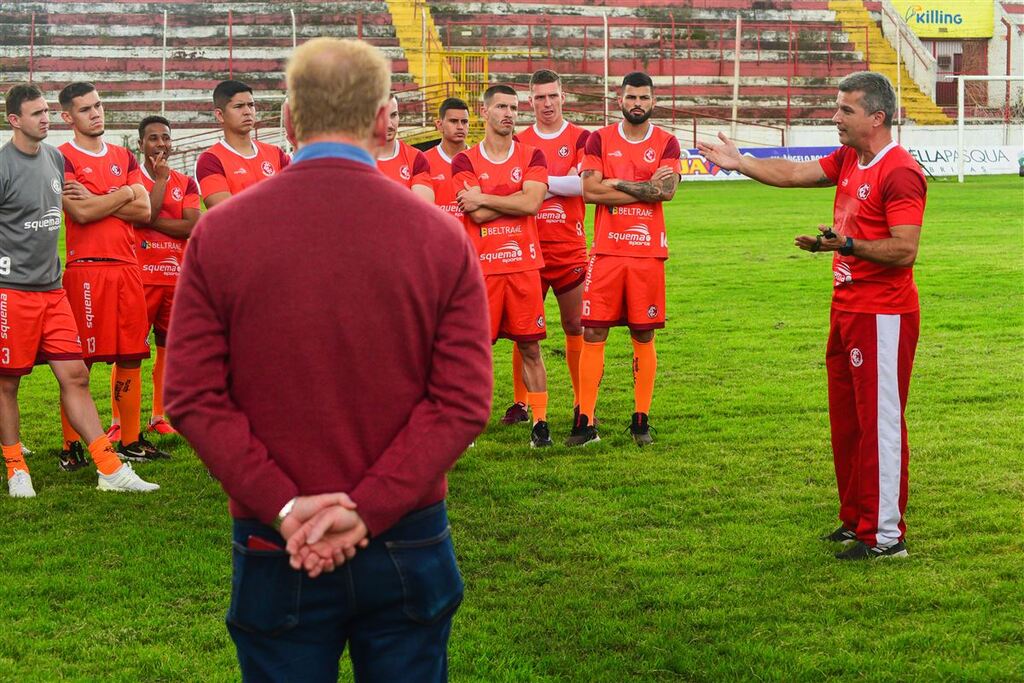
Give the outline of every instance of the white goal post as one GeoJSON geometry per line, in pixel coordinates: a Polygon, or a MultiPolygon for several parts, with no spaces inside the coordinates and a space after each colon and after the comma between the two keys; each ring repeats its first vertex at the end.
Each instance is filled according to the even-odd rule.
{"type": "MultiPolygon", "coordinates": [[[[1019,81],[1024,82],[1024,76],[1020,75],[1001,76],[989,75],[958,75],[957,80],[957,94],[958,114],[957,118],[958,182],[963,184],[966,151],[965,138],[965,81],[1000,81],[1004,82],[1019,81]]],[[[1020,123],[1022,130],[1024,135],[1024,117],[1020,123]]],[[[1012,103],[1008,102],[1004,105],[1010,107],[1012,103]]]]}

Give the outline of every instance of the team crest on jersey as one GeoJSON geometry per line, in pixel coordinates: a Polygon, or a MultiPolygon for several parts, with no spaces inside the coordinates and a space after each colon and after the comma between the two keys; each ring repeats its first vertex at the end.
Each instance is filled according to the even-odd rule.
{"type": "Polygon", "coordinates": [[[182,201],[184,196],[182,191],[180,187],[175,187],[172,191],[172,198],[176,201],[182,201]]]}
{"type": "Polygon", "coordinates": [[[647,313],[648,317],[652,319],[656,318],[658,314],[658,306],[652,305],[648,308],[647,313]]]}
{"type": "Polygon", "coordinates": [[[648,148],[644,153],[643,157],[645,162],[649,163],[653,163],[656,158],[655,152],[652,148],[648,148]]]}
{"type": "Polygon", "coordinates": [[[543,315],[539,316],[536,322],[537,327],[543,329],[545,324],[545,320],[543,315]]]}
{"type": "Polygon", "coordinates": [[[568,145],[562,145],[558,150],[558,156],[562,158],[568,157],[570,152],[568,145]]]}
{"type": "Polygon", "coordinates": [[[119,165],[115,164],[111,164],[110,169],[111,172],[114,176],[119,177],[122,175],[122,170],[119,165]]]}
{"type": "Polygon", "coordinates": [[[61,194],[62,191],[61,184],[58,178],[54,177],[51,181],[51,189],[57,194],[61,194]]]}
{"type": "Polygon", "coordinates": [[[860,367],[863,363],[863,356],[861,351],[857,348],[853,348],[850,353],[850,362],[853,367],[860,367]]]}
{"type": "Polygon", "coordinates": [[[511,180],[516,183],[520,182],[522,179],[522,171],[520,167],[516,167],[512,169],[510,176],[511,180]]]}
{"type": "Polygon", "coordinates": [[[865,200],[869,197],[871,190],[870,184],[866,183],[858,187],[857,195],[860,200],[865,200]]]}
{"type": "Polygon", "coordinates": [[[407,165],[403,165],[400,170],[400,177],[404,180],[409,180],[411,177],[411,171],[407,165]]]}
{"type": "Polygon", "coordinates": [[[275,174],[275,170],[272,164],[268,161],[264,161],[261,166],[261,169],[264,175],[269,177],[275,174]]]}

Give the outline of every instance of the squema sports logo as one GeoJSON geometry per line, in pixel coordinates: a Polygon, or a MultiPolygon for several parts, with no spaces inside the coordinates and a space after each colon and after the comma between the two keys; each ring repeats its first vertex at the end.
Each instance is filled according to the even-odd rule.
{"type": "Polygon", "coordinates": [[[936,9],[928,9],[922,5],[911,5],[907,9],[904,15],[905,22],[909,25],[912,20],[919,25],[960,25],[964,23],[963,15],[959,13],[954,14],[936,9]]]}

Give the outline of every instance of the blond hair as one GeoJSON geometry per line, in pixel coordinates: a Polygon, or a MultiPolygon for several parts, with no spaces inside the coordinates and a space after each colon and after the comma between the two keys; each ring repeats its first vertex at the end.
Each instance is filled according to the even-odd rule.
{"type": "Polygon", "coordinates": [[[323,37],[310,40],[297,48],[288,62],[286,77],[291,118],[297,140],[301,141],[318,135],[340,133],[362,141],[371,137],[377,112],[390,98],[390,69],[387,61],[377,49],[363,41],[323,37]]]}

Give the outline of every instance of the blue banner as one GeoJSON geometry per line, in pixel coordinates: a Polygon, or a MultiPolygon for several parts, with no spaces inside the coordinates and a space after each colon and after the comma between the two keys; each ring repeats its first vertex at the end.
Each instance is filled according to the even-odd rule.
{"type": "MultiPolygon", "coordinates": [[[[696,149],[687,149],[682,151],[681,160],[681,172],[682,180],[741,180],[747,178],[738,172],[724,170],[703,158],[696,149]]],[[[782,158],[800,162],[816,160],[832,153],[838,146],[826,147],[774,147],[740,148],[740,153],[757,158],[782,158]]]]}

